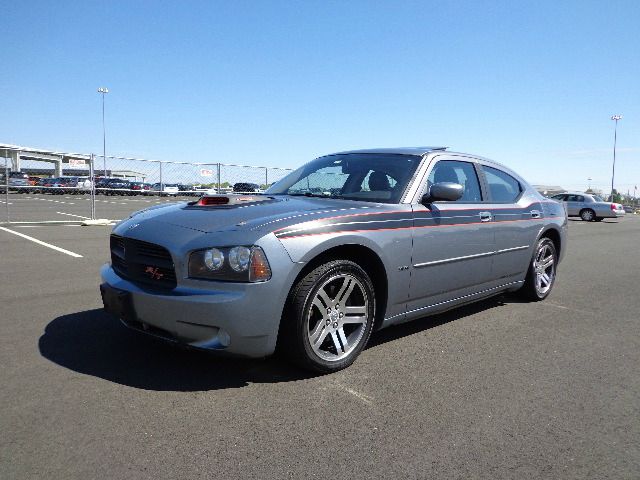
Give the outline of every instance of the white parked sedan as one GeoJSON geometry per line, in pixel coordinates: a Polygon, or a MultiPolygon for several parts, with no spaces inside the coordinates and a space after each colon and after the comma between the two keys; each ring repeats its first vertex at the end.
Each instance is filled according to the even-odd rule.
{"type": "Polygon", "coordinates": [[[559,201],[565,202],[567,210],[568,216],[580,217],[584,221],[601,221],[605,218],[617,218],[625,215],[625,211],[622,205],[615,203],[605,201],[597,195],[578,192],[576,193],[567,192],[553,196],[552,198],[559,201]]]}
{"type": "Polygon", "coordinates": [[[179,193],[179,188],[177,184],[164,184],[156,183],[151,187],[150,192],[152,194],[158,194],[161,196],[177,196],[179,193]]]}

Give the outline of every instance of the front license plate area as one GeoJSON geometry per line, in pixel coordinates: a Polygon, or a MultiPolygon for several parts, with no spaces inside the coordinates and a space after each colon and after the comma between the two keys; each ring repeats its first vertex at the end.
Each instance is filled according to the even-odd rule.
{"type": "Polygon", "coordinates": [[[134,308],[131,294],[129,292],[117,289],[112,287],[107,284],[101,284],[100,288],[104,309],[105,311],[118,317],[128,322],[137,320],[134,308]]]}

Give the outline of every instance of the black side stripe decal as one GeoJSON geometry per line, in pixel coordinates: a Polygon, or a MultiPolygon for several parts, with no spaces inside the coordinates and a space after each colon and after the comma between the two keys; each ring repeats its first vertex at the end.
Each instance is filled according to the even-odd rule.
{"type": "MultiPolygon", "coordinates": [[[[381,213],[380,215],[356,216],[348,218],[323,219],[295,225],[278,230],[274,232],[277,237],[282,239],[313,235],[348,232],[356,232],[382,230],[455,226],[461,226],[481,223],[479,213],[480,209],[468,210],[429,211],[414,212],[412,219],[412,212],[381,213]]],[[[539,220],[531,217],[531,209],[543,210],[539,204],[532,204],[525,208],[508,208],[491,210],[494,220],[487,225],[504,222],[539,220]]]]}

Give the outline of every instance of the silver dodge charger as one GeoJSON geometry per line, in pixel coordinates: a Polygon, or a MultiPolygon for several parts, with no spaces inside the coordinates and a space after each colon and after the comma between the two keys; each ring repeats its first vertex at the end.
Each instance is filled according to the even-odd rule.
{"type": "Polygon", "coordinates": [[[443,147],[354,150],[320,157],[299,168],[261,194],[235,195],[206,195],[196,201],[152,207],[138,212],[116,226],[110,238],[111,262],[101,268],[101,292],[105,309],[131,328],[188,346],[250,357],[264,357],[278,351],[302,367],[328,373],[349,366],[367,344],[372,331],[419,318],[500,293],[516,291],[533,301],[546,299],[554,285],[557,267],[566,250],[567,214],[563,204],[545,198],[514,172],[497,163],[474,155],[449,152],[443,147]]]}

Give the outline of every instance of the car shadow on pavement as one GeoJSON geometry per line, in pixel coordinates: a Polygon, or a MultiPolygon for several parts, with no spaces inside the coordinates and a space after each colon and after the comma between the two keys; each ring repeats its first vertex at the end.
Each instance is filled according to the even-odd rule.
{"type": "MultiPolygon", "coordinates": [[[[311,378],[318,375],[295,367],[276,357],[258,360],[220,357],[207,352],[176,347],[163,341],[128,329],[100,308],[58,317],[49,323],[39,341],[39,352],[50,361],[74,371],[131,387],[157,391],[202,391],[243,387],[253,383],[275,383],[301,380],[311,378]]],[[[506,295],[492,298],[436,315],[388,328],[373,334],[366,348],[371,348],[421,332],[482,311],[519,301],[515,296],[506,295]]]]}
{"type": "Polygon", "coordinates": [[[58,317],[49,323],[39,341],[39,352],[50,361],[77,372],[97,377],[120,384],[142,389],[160,391],[201,391],[242,387],[254,383],[270,383],[294,381],[312,377],[312,373],[304,371],[276,358],[257,360],[219,357],[207,352],[177,348],[165,342],[128,329],[101,309],[95,309],[58,317]]]}

